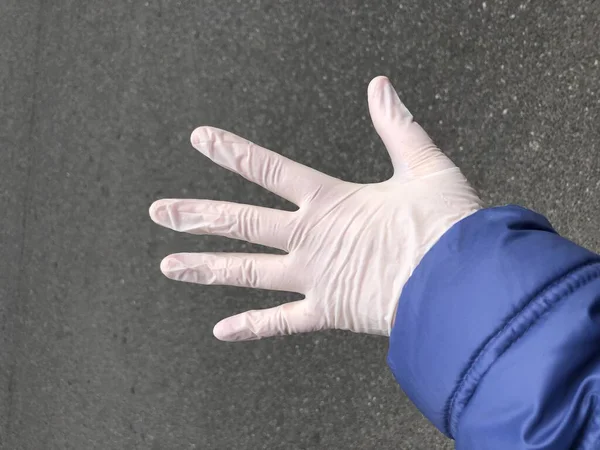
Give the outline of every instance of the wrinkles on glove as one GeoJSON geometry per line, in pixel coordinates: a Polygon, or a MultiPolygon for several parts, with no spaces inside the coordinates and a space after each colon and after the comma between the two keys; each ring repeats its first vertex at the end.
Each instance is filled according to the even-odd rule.
{"type": "Polygon", "coordinates": [[[294,214],[290,212],[248,205],[226,202],[219,202],[207,200],[181,199],[168,199],[155,202],[150,210],[151,217],[158,223],[176,231],[199,235],[212,234],[246,241],[287,251],[289,244],[287,236],[294,222],[294,214]]]}

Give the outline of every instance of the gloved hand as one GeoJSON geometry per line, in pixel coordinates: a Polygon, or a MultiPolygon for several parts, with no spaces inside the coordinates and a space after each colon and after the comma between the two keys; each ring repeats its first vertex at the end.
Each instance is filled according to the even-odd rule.
{"type": "Polygon", "coordinates": [[[392,327],[397,303],[404,285],[424,255],[451,226],[480,208],[480,200],[459,170],[433,143],[400,100],[387,78],[378,76],[368,87],[369,108],[375,128],[389,151],[394,169],[394,177],[382,183],[358,184],[341,181],[290,160],[225,131],[209,127],[200,127],[193,132],[191,140],[195,148],[218,164],[298,205],[298,210],[291,212],[240,204],[206,200],[166,199],[155,202],[150,209],[150,215],[156,223],[174,230],[195,234],[215,234],[285,250],[286,255],[254,254],[185,253],[166,256],[160,268],[167,277],[177,280],[203,284],[217,284],[289,291],[304,294],[305,299],[264,310],[253,310],[224,319],[215,326],[214,333],[219,340],[236,341],[334,328],[389,336],[392,327]]]}

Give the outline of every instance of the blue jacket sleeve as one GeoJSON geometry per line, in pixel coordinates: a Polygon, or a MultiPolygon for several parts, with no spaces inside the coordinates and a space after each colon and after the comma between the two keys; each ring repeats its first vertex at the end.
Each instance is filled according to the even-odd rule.
{"type": "Polygon", "coordinates": [[[600,256],[558,235],[543,216],[519,207],[510,206],[479,211],[452,227],[425,256],[403,289],[390,339],[388,362],[395,377],[408,396],[431,422],[446,435],[454,439],[458,450],[503,449],[600,449],[600,256]]]}

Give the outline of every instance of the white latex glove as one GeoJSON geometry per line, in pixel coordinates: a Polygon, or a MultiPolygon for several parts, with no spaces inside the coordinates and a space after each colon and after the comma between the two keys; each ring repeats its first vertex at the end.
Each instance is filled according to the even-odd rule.
{"type": "Polygon", "coordinates": [[[157,201],[150,207],[150,215],[156,223],[177,231],[225,236],[284,250],[286,255],[256,254],[185,253],[169,255],[161,262],[161,269],[168,278],[195,283],[230,285],[304,293],[305,299],[264,310],[253,310],[224,319],[215,326],[214,335],[221,340],[235,341],[334,328],[389,336],[393,324],[396,307],[404,285],[424,255],[451,226],[480,208],[480,200],[459,170],[434,144],[401,102],[387,78],[379,76],[370,83],[368,91],[369,108],[374,125],[389,152],[394,168],[394,176],[384,183],[358,184],[341,181],[290,160],[225,131],[202,126],[193,132],[191,140],[195,148],[218,164],[298,205],[298,211],[290,212],[240,204],[204,200],[168,199],[157,201]]]}

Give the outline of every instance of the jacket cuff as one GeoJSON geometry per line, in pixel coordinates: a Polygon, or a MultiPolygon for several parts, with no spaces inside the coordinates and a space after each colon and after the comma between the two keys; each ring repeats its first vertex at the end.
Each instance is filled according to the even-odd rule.
{"type": "Polygon", "coordinates": [[[430,421],[448,437],[455,435],[459,417],[481,379],[494,362],[510,345],[511,340],[540,310],[540,293],[574,271],[599,260],[599,256],[559,236],[543,216],[516,205],[482,210],[462,220],[447,231],[424,257],[404,287],[400,298],[390,339],[388,363],[396,379],[407,395],[430,421]]]}

